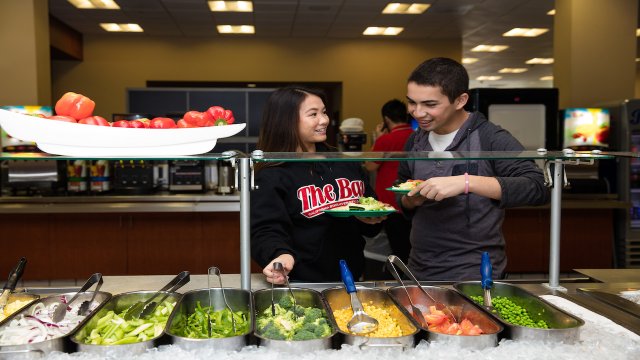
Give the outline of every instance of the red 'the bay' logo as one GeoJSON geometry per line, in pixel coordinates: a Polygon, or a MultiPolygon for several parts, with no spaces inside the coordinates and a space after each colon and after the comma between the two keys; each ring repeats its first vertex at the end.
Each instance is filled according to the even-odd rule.
{"type": "Polygon", "coordinates": [[[335,180],[337,187],[337,192],[333,184],[326,184],[321,188],[314,185],[309,185],[301,187],[297,190],[297,198],[300,200],[302,209],[301,214],[308,218],[312,218],[321,214],[323,210],[330,209],[348,204],[357,201],[359,197],[364,196],[364,182],[360,180],[351,181],[345,178],[339,178],[335,180]]]}

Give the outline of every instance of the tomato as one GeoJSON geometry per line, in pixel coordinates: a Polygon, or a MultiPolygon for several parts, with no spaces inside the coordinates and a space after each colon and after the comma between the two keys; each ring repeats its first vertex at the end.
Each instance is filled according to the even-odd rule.
{"type": "Polygon", "coordinates": [[[180,128],[192,128],[197,127],[197,126],[190,124],[183,119],[181,119],[177,121],[177,127],[180,128]]]}
{"type": "Polygon", "coordinates": [[[78,123],[83,124],[93,125],[104,126],[110,126],[109,122],[104,118],[100,116],[91,116],[78,120],[78,123]]]}
{"type": "Polygon", "coordinates": [[[424,315],[425,321],[430,325],[438,325],[442,324],[446,319],[447,321],[447,316],[443,314],[435,314],[431,313],[433,314],[428,314],[424,315]]]}
{"type": "Polygon", "coordinates": [[[149,127],[155,129],[176,128],[177,126],[174,120],[170,118],[160,117],[156,117],[150,121],[149,127]]]}
{"type": "Polygon", "coordinates": [[[113,127],[117,127],[128,128],[130,127],[129,121],[125,120],[119,120],[114,122],[110,125],[113,127]]]}
{"type": "Polygon", "coordinates": [[[206,113],[195,111],[189,111],[184,114],[183,119],[183,120],[189,124],[200,127],[205,125],[206,123],[209,119],[206,113]]]}
{"type": "Polygon", "coordinates": [[[131,120],[127,122],[130,124],[128,124],[130,128],[148,128],[148,125],[144,125],[146,124],[139,120],[131,120]]]}
{"type": "Polygon", "coordinates": [[[67,92],[56,102],[55,109],[56,114],[70,116],[77,120],[91,116],[95,107],[95,102],[87,97],[83,95],[71,92],[67,92]]]}
{"type": "Polygon", "coordinates": [[[64,115],[55,115],[47,117],[49,119],[61,121],[76,123],[77,121],[73,117],[64,115]]]}

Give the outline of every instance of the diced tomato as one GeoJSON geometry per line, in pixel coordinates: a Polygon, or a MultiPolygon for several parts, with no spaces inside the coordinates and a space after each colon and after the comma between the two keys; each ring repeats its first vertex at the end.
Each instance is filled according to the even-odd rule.
{"type": "Polygon", "coordinates": [[[56,102],[55,109],[56,114],[70,116],[77,120],[91,116],[95,107],[95,102],[89,98],[83,95],[71,92],[67,92],[56,102]]]}
{"type": "Polygon", "coordinates": [[[160,129],[175,128],[177,127],[176,123],[173,119],[169,118],[161,117],[156,117],[150,121],[149,128],[156,129],[160,129]]]}
{"type": "Polygon", "coordinates": [[[443,323],[448,318],[443,314],[438,314],[430,313],[432,314],[428,314],[424,315],[425,321],[426,319],[427,324],[432,325],[439,325],[443,323]]]}
{"type": "Polygon", "coordinates": [[[100,116],[91,116],[78,120],[78,123],[83,124],[93,125],[102,126],[110,126],[109,122],[104,118],[100,116]]]}
{"type": "Polygon", "coordinates": [[[49,119],[61,121],[76,123],[77,122],[76,119],[70,116],[62,115],[55,115],[47,117],[49,119]]]}

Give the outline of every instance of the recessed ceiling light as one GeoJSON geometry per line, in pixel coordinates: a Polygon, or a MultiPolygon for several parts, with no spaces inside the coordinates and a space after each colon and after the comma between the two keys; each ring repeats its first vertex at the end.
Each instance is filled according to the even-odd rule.
{"type": "Polygon", "coordinates": [[[397,35],[403,31],[405,29],[402,27],[368,27],[364,30],[363,35],[376,35],[393,36],[397,35]]]}
{"type": "Polygon", "coordinates": [[[536,37],[549,31],[549,29],[545,28],[514,28],[503,34],[503,36],[508,37],[536,37]]]}
{"type": "Polygon", "coordinates": [[[425,12],[430,6],[430,4],[420,3],[388,3],[381,13],[386,14],[421,14],[425,12]]]}
{"type": "Polygon", "coordinates": [[[500,73],[522,73],[528,71],[528,69],[524,68],[504,68],[498,71],[500,73]]]}
{"type": "Polygon", "coordinates": [[[636,35],[637,37],[640,36],[640,28],[636,29],[636,35]]]}
{"type": "Polygon", "coordinates": [[[481,81],[494,81],[502,79],[502,77],[500,76],[478,76],[476,79],[476,80],[481,81]]]}
{"type": "Polygon", "coordinates": [[[552,58],[533,58],[528,60],[524,63],[529,64],[552,64],[554,63],[554,59],[552,58]]]}
{"type": "Polygon", "coordinates": [[[255,32],[255,27],[252,25],[218,25],[217,28],[218,32],[222,34],[254,34],[255,32]]]}
{"type": "Polygon", "coordinates": [[[75,7],[81,9],[120,9],[116,2],[112,0],[67,0],[75,7]]]}
{"type": "Polygon", "coordinates": [[[208,1],[208,4],[211,11],[216,12],[253,12],[253,5],[252,1],[208,1]]]}
{"type": "Polygon", "coordinates": [[[472,52],[499,52],[504,50],[508,48],[508,46],[504,45],[479,45],[471,49],[472,52]]]}
{"type": "Polygon", "coordinates": [[[547,15],[551,15],[552,16],[556,14],[556,13],[555,9],[553,9],[547,12],[547,15]]]}
{"type": "Polygon", "coordinates": [[[476,58],[463,58],[462,60],[462,64],[472,64],[478,61],[480,59],[476,58]]]}
{"type": "Polygon", "coordinates": [[[143,29],[137,24],[132,23],[128,24],[106,23],[100,23],[100,26],[105,30],[111,32],[143,32],[143,29]]]}
{"type": "Polygon", "coordinates": [[[544,81],[549,81],[553,80],[553,76],[549,75],[550,76],[544,76],[539,78],[539,80],[544,81]]]}

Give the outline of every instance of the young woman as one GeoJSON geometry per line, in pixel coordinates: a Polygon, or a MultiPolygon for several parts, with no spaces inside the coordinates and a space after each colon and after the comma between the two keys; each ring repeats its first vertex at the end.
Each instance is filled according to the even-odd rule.
{"type": "MultiPolygon", "coordinates": [[[[339,259],[345,259],[356,279],[361,275],[364,263],[363,249],[365,242],[362,235],[373,236],[379,232],[383,218],[336,218],[324,213],[325,210],[357,201],[360,196],[375,196],[360,163],[354,162],[302,161],[304,162],[257,162],[255,179],[258,188],[251,193],[251,249],[253,258],[262,268],[268,282],[283,283],[284,279],[280,273],[273,271],[273,262],[280,262],[292,280],[313,282],[340,281],[339,259]]],[[[264,109],[257,148],[265,152],[320,153],[333,150],[326,144],[326,133],[329,122],[323,94],[316,90],[292,86],[276,90],[270,97],[264,109]]]]}

